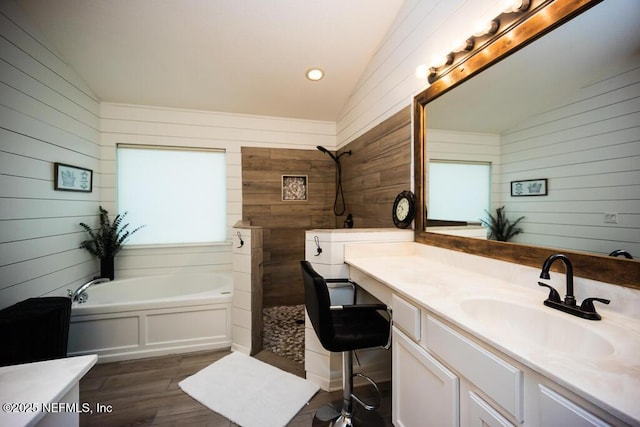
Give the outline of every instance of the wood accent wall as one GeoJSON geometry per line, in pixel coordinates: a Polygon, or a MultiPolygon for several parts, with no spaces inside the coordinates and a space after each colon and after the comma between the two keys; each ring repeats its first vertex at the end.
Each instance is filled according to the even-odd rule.
{"type": "Polygon", "coordinates": [[[345,216],[337,220],[340,227],[349,212],[353,214],[354,228],[394,227],[391,211],[396,195],[402,191],[411,189],[411,111],[409,105],[391,117],[340,149],[339,153],[352,150],[352,156],[345,155],[341,159],[346,208],[345,216]]]}
{"type": "Polygon", "coordinates": [[[299,262],[305,255],[305,230],[315,228],[335,228],[335,218],[332,210],[335,194],[335,164],[329,156],[317,150],[307,150],[243,147],[241,151],[242,157],[242,174],[243,220],[249,221],[251,225],[263,227],[263,253],[264,259],[263,278],[264,306],[304,304],[304,294],[299,262]],[[282,201],[282,175],[306,175],[308,179],[308,201],[282,201]]]}
{"type": "Polygon", "coordinates": [[[407,107],[344,147],[340,152],[352,149],[352,156],[345,155],[341,158],[342,176],[346,208],[345,215],[337,218],[332,214],[335,195],[335,164],[329,156],[316,150],[306,150],[245,147],[241,148],[242,160],[242,170],[243,220],[249,221],[252,226],[262,226],[264,233],[264,263],[263,280],[264,306],[304,304],[304,295],[299,263],[305,256],[305,230],[316,228],[342,228],[348,212],[354,215],[355,228],[384,227],[394,227],[390,213],[397,193],[411,188],[411,110],[407,107]],[[308,175],[308,201],[282,201],[281,186],[282,175],[308,175]]]}

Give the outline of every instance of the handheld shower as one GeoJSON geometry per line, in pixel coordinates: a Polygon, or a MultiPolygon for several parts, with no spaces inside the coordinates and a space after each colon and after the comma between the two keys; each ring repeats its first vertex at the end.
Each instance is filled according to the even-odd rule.
{"type": "Polygon", "coordinates": [[[338,158],[335,156],[323,146],[317,146],[316,148],[320,151],[329,155],[336,163],[338,162],[338,158]]]}
{"type": "Polygon", "coordinates": [[[352,155],[351,150],[345,151],[336,156],[332,154],[329,150],[322,146],[315,147],[320,151],[327,154],[335,161],[336,165],[336,194],[333,208],[335,216],[339,216],[343,215],[346,209],[342,185],[341,178],[341,167],[340,158],[345,155],[352,155]],[[338,201],[339,197],[341,200],[342,209],[340,211],[338,208],[338,201]]]}

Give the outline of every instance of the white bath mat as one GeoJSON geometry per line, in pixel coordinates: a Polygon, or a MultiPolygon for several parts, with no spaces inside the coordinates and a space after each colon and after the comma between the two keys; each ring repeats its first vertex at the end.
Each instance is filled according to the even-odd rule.
{"type": "Polygon", "coordinates": [[[318,390],[318,386],[306,380],[238,352],[234,352],[180,382],[179,386],[182,390],[207,407],[244,427],[284,427],[318,390]]]}

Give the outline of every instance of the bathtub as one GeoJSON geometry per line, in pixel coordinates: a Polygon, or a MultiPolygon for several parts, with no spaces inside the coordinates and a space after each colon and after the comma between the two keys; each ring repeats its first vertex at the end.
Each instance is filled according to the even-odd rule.
{"type": "Polygon", "coordinates": [[[230,347],[232,341],[231,322],[233,279],[232,272],[213,272],[209,273],[184,273],[173,275],[140,277],[113,281],[92,286],[87,292],[88,298],[85,303],[73,303],[70,322],[68,356],[96,354],[100,357],[98,363],[230,347]]]}

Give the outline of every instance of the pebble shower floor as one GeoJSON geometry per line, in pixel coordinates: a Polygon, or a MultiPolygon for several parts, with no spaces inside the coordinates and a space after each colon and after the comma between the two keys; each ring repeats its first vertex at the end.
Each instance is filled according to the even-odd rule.
{"type": "Polygon", "coordinates": [[[277,306],[263,309],[264,332],[263,337],[263,348],[300,364],[304,364],[304,336],[305,332],[304,319],[304,305],[297,305],[293,306],[277,306]]]}

